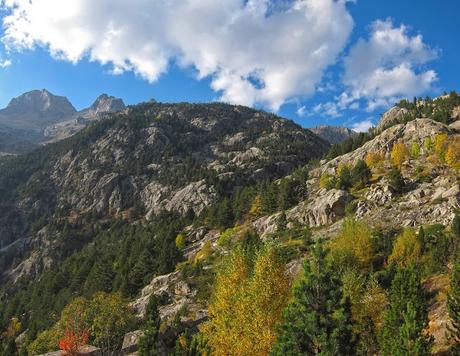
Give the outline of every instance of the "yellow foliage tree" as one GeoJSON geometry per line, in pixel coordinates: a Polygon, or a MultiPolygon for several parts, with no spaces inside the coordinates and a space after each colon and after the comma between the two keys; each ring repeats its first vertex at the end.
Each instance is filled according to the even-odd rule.
{"type": "Polygon", "coordinates": [[[407,160],[410,156],[407,146],[401,141],[394,144],[391,153],[391,157],[393,164],[400,168],[403,162],[407,160]]]}
{"type": "Polygon", "coordinates": [[[183,250],[181,249],[185,248],[185,239],[183,235],[184,234],[178,234],[176,237],[175,242],[176,246],[179,250],[183,250]]]}
{"type": "Polygon", "coordinates": [[[414,141],[411,146],[411,154],[412,158],[417,159],[420,155],[420,144],[419,146],[418,142],[414,141]]]}
{"type": "Polygon", "coordinates": [[[435,136],[433,145],[434,151],[439,158],[443,161],[444,161],[448,142],[448,135],[444,133],[443,134],[439,134],[435,136]]]}
{"type": "Polygon", "coordinates": [[[445,156],[445,160],[446,162],[451,168],[456,169],[460,169],[460,140],[458,139],[448,145],[447,150],[445,156]]]}
{"type": "Polygon", "coordinates": [[[412,264],[420,261],[422,256],[422,250],[421,245],[417,237],[416,232],[412,229],[405,229],[402,234],[397,237],[394,245],[392,253],[389,257],[388,261],[390,264],[395,263],[402,267],[407,267],[412,264]]]}
{"type": "Polygon", "coordinates": [[[262,197],[259,195],[257,195],[254,199],[252,203],[250,208],[249,213],[254,216],[259,216],[262,212],[262,197]]]}
{"type": "Polygon", "coordinates": [[[347,219],[344,222],[341,230],[335,239],[330,244],[331,256],[338,265],[345,269],[355,267],[366,270],[370,268],[374,255],[374,245],[372,240],[371,231],[365,223],[357,221],[353,219],[347,219]]]}
{"type": "Polygon", "coordinates": [[[365,162],[369,167],[373,168],[381,164],[385,159],[385,157],[384,152],[380,151],[376,152],[368,152],[366,156],[365,157],[365,162]]]}
{"type": "Polygon", "coordinates": [[[285,266],[276,248],[268,247],[257,254],[253,269],[246,253],[239,249],[233,251],[225,261],[216,278],[215,290],[209,308],[209,321],[204,324],[201,329],[213,350],[214,355],[267,355],[275,341],[276,331],[276,325],[281,319],[283,310],[287,304],[290,293],[290,282],[285,273],[285,266]]]}

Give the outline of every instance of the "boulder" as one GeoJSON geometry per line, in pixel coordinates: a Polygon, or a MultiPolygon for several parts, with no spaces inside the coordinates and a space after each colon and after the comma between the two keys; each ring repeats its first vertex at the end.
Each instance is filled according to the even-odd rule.
{"type": "Polygon", "coordinates": [[[133,353],[137,351],[138,349],[138,345],[140,340],[144,335],[144,331],[140,330],[136,330],[125,334],[122,345],[122,349],[121,351],[123,355],[125,355],[133,353]]]}
{"type": "Polygon", "coordinates": [[[345,216],[345,207],[353,198],[347,191],[334,189],[328,190],[323,189],[318,192],[318,194],[314,200],[298,206],[287,212],[287,219],[296,220],[311,227],[317,227],[333,223],[345,216]]]}

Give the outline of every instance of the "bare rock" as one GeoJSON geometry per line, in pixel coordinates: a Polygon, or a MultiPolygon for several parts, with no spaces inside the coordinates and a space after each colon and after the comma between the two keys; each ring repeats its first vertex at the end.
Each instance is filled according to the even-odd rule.
{"type": "Polygon", "coordinates": [[[403,117],[408,111],[404,108],[400,108],[395,106],[383,114],[377,126],[376,125],[376,130],[380,132],[396,124],[400,123],[403,117]]]}
{"type": "Polygon", "coordinates": [[[317,227],[333,223],[345,216],[345,207],[353,198],[347,191],[334,189],[328,191],[323,188],[318,194],[314,200],[308,203],[299,205],[286,213],[287,219],[296,220],[311,227],[317,227]]]}

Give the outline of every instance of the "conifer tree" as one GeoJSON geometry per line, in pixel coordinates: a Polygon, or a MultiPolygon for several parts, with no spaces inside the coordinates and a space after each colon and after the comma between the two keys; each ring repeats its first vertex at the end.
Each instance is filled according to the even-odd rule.
{"type": "Polygon", "coordinates": [[[420,275],[416,267],[413,265],[406,268],[399,268],[392,282],[390,293],[390,306],[380,338],[381,350],[383,355],[393,356],[414,355],[418,356],[425,355],[429,355],[432,342],[431,338],[423,333],[423,331],[427,324],[427,303],[426,296],[420,281],[420,275]]]}
{"type": "Polygon", "coordinates": [[[356,346],[355,337],[352,330],[351,310],[349,302],[343,300],[341,289],[341,281],[335,274],[332,266],[326,259],[327,252],[320,243],[316,244],[311,261],[304,264],[304,274],[302,278],[293,290],[294,297],[292,303],[285,309],[284,321],[280,327],[277,341],[272,351],[272,355],[354,355],[356,346]]]}
{"type": "Polygon", "coordinates": [[[140,339],[139,344],[139,356],[157,356],[157,344],[159,331],[160,321],[161,321],[158,308],[158,301],[156,296],[152,295],[150,298],[146,308],[145,317],[145,323],[144,336],[140,339]]]}
{"type": "Polygon", "coordinates": [[[458,254],[451,275],[450,287],[450,291],[448,295],[447,303],[450,317],[452,325],[450,328],[450,337],[454,340],[456,344],[454,347],[455,351],[460,352],[460,254],[458,254]]]}

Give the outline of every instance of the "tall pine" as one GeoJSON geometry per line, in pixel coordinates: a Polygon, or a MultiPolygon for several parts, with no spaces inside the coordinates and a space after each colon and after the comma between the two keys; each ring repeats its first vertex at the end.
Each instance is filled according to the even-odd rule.
{"type": "Polygon", "coordinates": [[[432,343],[432,338],[424,333],[428,320],[427,298],[420,281],[420,275],[417,268],[413,265],[406,268],[399,268],[392,282],[390,293],[390,307],[386,317],[383,329],[380,338],[381,350],[383,355],[394,356],[398,356],[411,355],[415,356],[430,355],[432,343]]]}
{"type": "Polygon", "coordinates": [[[335,273],[333,267],[326,259],[327,251],[322,247],[321,243],[317,243],[313,251],[312,259],[304,264],[304,275],[294,288],[292,303],[285,309],[284,320],[280,327],[277,341],[272,351],[272,355],[354,355],[356,351],[356,342],[352,327],[353,327],[350,304],[348,300],[343,300],[341,288],[341,281],[335,273]]]}
{"type": "Polygon", "coordinates": [[[449,330],[451,339],[455,342],[454,351],[460,353],[460,253],[458,253],[451,275],[450,290],[447,301],[450,319],[452,324],[449,330]]]}

